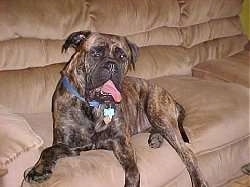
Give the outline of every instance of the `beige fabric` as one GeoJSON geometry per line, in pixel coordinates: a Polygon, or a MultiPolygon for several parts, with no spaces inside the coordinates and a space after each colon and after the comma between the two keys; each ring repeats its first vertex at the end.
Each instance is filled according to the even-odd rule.
{"type": "Polygon", "coordinates": [[[233,55],[239,52],[244,50],[244,46],[246,45],[248,41],[245,35],[238,35],[237,36],[224,38],[219,39],[210,41],[211,42],[205,42],[188,49],[188,53],[190,58],[193,63],[193,65],[209,60],[222,58],[233,55]]]}
{"type": "Polygon", "coordinates": [[[186,117],[184,121],[184,125],[187,131],[193,147],[200,156],[216,148],[218,149],[222,146],[226,145],[250,136],[249,127],[250,129],[249,116],[249,89],[239,85],[221,82],[201,80],[190,77],[179,77],[163,77],[153,80],[153,82],[167,89],[186,110],[186,117]]]}
{"type": "MultiPolygon", "coordinates": [[[[218,186],[228,182],[227,180],[240,175],[240,166],[250,161],[248,155],[249,151],[249,123],[248,119],[249,109],[249,94],[247,89],[238,85],[228,84],[221,82],[203,81],[188,77],[166,77],[153,80],[162,86],[166,87],[171,94],[185,107],[187,115],[184,122],[185,127],[191,140],[191,147],[199,156],[201,167],[212,187],[213,186],[218,186]]],[[[92,186],[118,185],[122,182],[123,176],[121,170],[116,170],[118,166],[116,161],[112,161],[107,158],[107,153],[99,152],[85,154],[76,160],[65,160],[59,163],[54,177],[48,184],[62,185],[67,185],[71,184],[77,186],[84,184],[92,186]],[[73,170],[71,176],[67,175],[69,168],[73,170]],[[115,183],[115,179],[119,179],[119,183],[115,183]],[[89,178],[86,183],[85,177],[89,178]],[[106,163],[98,165],[99,162],[106,163]],[[110,168],[107,168],[109,163],[110,168]],[[61,181],[56,183],[54,181],[61,181]]],[[[181,184],[190,184],[188,174],[181,178],[183,170],[173,171],[177,176],[172,176],[172,172],[157,172],[164,175],[157,175],[161,180],[170,174],[171,180],[166,180],[166,182],[173,181],[166,185],[155,183],[156,179],[148,176],[152,171],[151,169],[145,170],[145,162],[141,163],[140,159],[144,160],[148,153],[144,152],[148,148],[144,148],[143,152],[138,152],[138,142],[136,142],[138,161],[142,170],[142,176],[147,175],[141,179],[146,181],[143,186],[167,186],[181,186],[181,184]],[[149,180],[153,183],[148,184],[149,180]]],[[[49,113],[45,114],[24,114],[25,118],[34,125],[34,130],[40,134],[51,134],[50,130],[52,121],[49,113]]],[[[163,156],[157,154],[152,165],[158,168],[158,156],[163,156]]],[[[142,135],[145,136],[140,140],[146,147],[147,135],[142,135]]],[[[177,160],[171,161],[175,164],[179,162],[177,154],[177,160]]],[[[47,142],[51,142],[51,137],[47,137],[47,142]]],[[[167,157],[165,163],[170,162],[167,157]]],[[[41,186],[50,186],[46,183],[41,186]]],[[[141,138],[142,134],[137,136],[141,138]]]]}
{"type": "Polygon", "coordinates": [[[43,140],[44,141],[43,148],[47,147],[52,145],[53,139],[53,122],[52,113],[50,112],[45,112],[43,113],[19,113],[19,115],[23,116],[31,126],[34,131],[39,134],[39,135],[43,140]]]}
{"type": "MultiPolygon", "coordinates": [[[[222,148],[215,150],[217,151],[214,150],[204,155],[200,156],[199,157],[199,162],[201,167],[205,174],[208,181],[210,181],[211,186],[220,186],[222,187],[231,180],[236,178],[242,175],[242,173],[240,169],[240,167],[250,162],[249,154],[250,150],[250,138],[248,137],[232,144],[228,144],[222,148]]],[[[224,130],[222,133],[226,130],[224,128],[224,130]]]]}
{"type": "Polygon", "coordinates": [[[0,70],[17,69],[22,69],[30,67],[41,66],[45,66],[51,64],[65,62],[70,59],[71,53],[61,53],[61,48],[63,44],[63,41],[55,40],[48,40],[28,39],[18,39],[14,40],[0,42],[0,70]]]}
{"type": "MultiPolygon", "coordinates": [[[[171,45],[189,47],[189,48],[199,43],[217,38],[225,37],[234,36],[241,33],[239,17],[232,17],[234,18],[229,18],[211,21],[206,23],[180,29],[180,28],[161,27],[150,31],[132,35],[129,35],[128,38],[133,42],[140,46],[157,45],[171,45]]],[[[58,63],[66,61],[70,58],[70,53],[61,54],[61,47],[64,41],[58,40],[51,40],[29,39],[19,39],[4,41],[0,42],[0,70],[13,69],[21,69],[29,67],[39,66],[43,66],[51,64],[58,63]]]]}
{"type": "Polygon", "coordinates": [[[233,36],[237,35],[242,34],[242,31],[240,22],[240,18],[237,16],[236,17],[232,17],[228,18],[214,20],[196,25],[191,26],[182,28],[181,29],[183,41],[184,41],[183,46],[189,48],[201,43],[204,42],[218,38],[233,36]]]}
{"type": "Polygon", "coordinates": [[[64,66],[63,64],[56,64],[58,65],[53,65],[42,68],[36,68],[17,71],[6,71],[0,72],[0,103],[10,108],[15,112],[23,113],[36,112],[51,111],[51,102],[53,93],[60,76],[60,72],[64,66]]]}
{"type": "Polygon", "coordinates": [[[141,47],[141,46],[160,45],[180,46],[183,44],[183,39],[180,28],[170,27],[163,26],[149,31],[138,33],[139,34],[126,35],[129,40],[134,43],[141,47]]]}
{"type": "MultiPolygon", "coordinates": [[[[30,185],[25,183],[23,187],[47,187],[51,186],[56,187],[64,187],[73,186],[78,187],[82,186],[101,187],[110,187],[123,186],[124,180],[124,174],[121,167],[111,152],[99,150],[98,151],[82,152],[80,157],[68,158],[59,160],[52,176],[48,181],[41,184],[34,184],[30,185]]],[[[141,186],[146,187],[191,187],[190,178],[180,159],[167,142],[159,149],[150,149],[147,144],[148,134],[140,134],[133,137],[133,144],[136,149],[138,166],[141,173],[141,186]]],[[[210,185],[210,186],[217,187],[229,182],[228,179],[232,179],[241,175],[240,166],[250,161],[248,157],[249,149],[249,138],[246,138],[218,150],[214,150],[198,158],[201,169],[205,175],[210,185]]]]}
{"type": "MultiPolygon", "coordinates": [[[[124,182],[124,173],[122,168],[111,151],[97,150],[99,151],[94,151],[82,152],[80,157],[72,157],[59,160],[51,179],[40,185],[32,185],[35,186],[51,186],[51,185],[63,187],[73,186],[77,187],[80,186],[103,187],[112,187],[123,186],[124,182]]],[[[184,170],[184,165],[181,161],[176,152],[172,149],[170,145],[164,142],[161,149],[152,149],[148,147],[147,142],[148,134],[142,134],[134,136],[133,141],[137,156],[137,161],[141,176],[141,186],[146,187],[162,186],[166,181],[170,180],[184,170]]]]}
{"type": "MultiPolygon", "coordinates": [[[[244,49],[245,37],[241,36],[237,36],[233,37],[211,41],[205,44],[201,44],[193,48],[187,49],[179,47],[157,46],[145,47],[141,49],[141,55],[136,65],[136,72],[130,72],[129,75],[149,79],[167,75],[171,75],[176,74],[180,75],[187,74],[191,74],[191,67],[199,62],[231,55],[244,49]]],[[[20,113],[35,113],[51,111],[51,99],[57,83],[60,77],[60,72],[65,64],[58,64],[39,68],[32,68],[24,70],[14,71],[4,71],[0,72],[0,103],[10,108],[15,112],[20,113]]]]}
{"type": "MultiPolygon", "coordinates": [[[[213,81],[200,80],[190,77],[162,77],[152,80],[153,82],[167,89],[186,110],[186,117],[184,121],[184,125],[191,140],[192,147],[199,155],[203,155],[211,150],[218,149],[222,147],[245,138],[249,136],[250,134],[249,130],[250,126],[248,115],[249,115],[249,89],[246,88],[239,85],[213,81]],[[227,132],[223,130],[227,128],[227,132]]],[[[32,127],[39,135],[45,139],[46,145],[51,145],[52,141],[51,137],[52,129],[52,117],[50,113],[28,114],[22,114],[32,126],[32,127]]]]}
{"type": "Polygon", "coordinates": [[[180,7],[181,11],[180,24],[182,26],[186,26],[198,24],[202,23],[215,19],[229,17],[239,15],[241,8],[242,0],[208,0],[204,1],[198,0],[183,0],[180,7]]]}
{"type": "Polygon", "coordinates": [[[135,43],[139,46],[158,45],[164,45],[183,46],[189,48],[201,43],[207,41],[219,38],[228,37],[242,34],[241,22],[239,16],[234,16],[236,17],[231,17],[213,20],[207,22],[186,27],[179,28],[175,27],[161,27],[147,32],[143,32],[127,36],[129,40],[135,43]]]}
{"type": "MultiPolygon", "coordinates": [[[[238,35],[242,33],[240,26],[240,22],[238,17],[229,18],[216,20],[212,21],[206,23],[184,28],[175,28],[163,27],[151,30],[152,31],[131,35],[129,35],[128,38],[139,46],[160,45],[166,45],[183,46],[189,48],[201,43],[207,41],[218,38],[227,37],[238,35]]],[[[0,70],[13,69],[21,69],[29,67],[42,66],[51,64],[64,62],[69,59],[71,53],[61,54],[61,47],[64,41],[60,40],[51,40],[29,39],[21,38],[23,39],[19,39],[4,41],[0,42],[0,70]]],[[[231,48],[233,46],[227,46],[231,48]]],[[[239,45],[234,45],[237,47],[239,45]]]]}
{"type": "MultiPolygon", "coordinates": [[[[209,153],[203,156],[199,157],[199,162],[200,166],[208,181],[210,186],[215,187],[225,187],[226,184],[230,183],[230,181],[242,175],[242,173],[239,166],[242,166],[250,161],[248,157],[249,153],[249,147],[250,139],[248,138],[234,144],[218,150],[209,153]]],[[[185,170],[169,182],[168,180],[165,185],[160,187],[192,187],[189,178],[188,172],[185,170]]],[[[233,187],[231,185],[226,187],[233,187]]]]}
{"type": "Polygon", "coordinates": [[[15,159],[16,160],[8,164],[8,170],[5,174],[4,176],[0,176],[0,186],[3,187],[21,187],[21,184],[23,180],[23,175],[25,170],[30,167],[34,166],[34,164],[38,161],[36,160],[40,157],[41,151],[38,149],[32,149],[27,152],[24,152],[15,159]]]}
{"type": "Polygon", "coordinates": [[[94,31],[109,33],[114,33],[122,35],[132,34],[150,30],[163,26],[177,26],[180,18],[180,12],[178,2],[175,0],[170,0],[166,1],[156,0],[152,3],[150,0],[142,1],[135,0],[131,1],[126,1],[108,0],[103,1],[97,0],[90,1],[84,0],[69,0],[61,2],[45,0],[41,1],[37,0],[24,0],[14,1],[2,0],[0,7],[0,27],[1,33],[0,40],[5,40],[20,37],[50,39],[64,39],[68,34],[77,30],[83,30],[88,29],[94,31]],[[130,24],[132,20],[134,24],[130,24]]]}
{"type": "MultiPolygon", "coordinates": [[[[154,80],[158,84],[165,87],[176,98],[178,102],[182,104],[186,110],[186,117],[184,121],[184,125],[191,140],[191,145],[189,145],[198,155],[201,168],[205,174],[211,186],[218,186],[226,183],[229,178],[231,179],[240,175],[240,166],[250,161],[248,156],[249,150],[249,123],[248,119],[249,109],[249,96],[248,89],[234,84],[226,84],[222,82],[203,81],[188,77],[165,77],[154,80]]],[[[124,181],[124,174],[119,164],[114,158],[111,152],[101,151],[82,152],[81,157],[69,158],[60,160],[51,179],[43,184],[32,186],[49,186],[53,184],[55,186],[97,186],[121,186],[124,181]]],[[[180,186],[184,184],[190,185],[189,177],[183,169],[184,167],[176,153],[166,144],[161,148],[156,150],[150,150],[147,146],[148,133],[143,135],[137,135],[134,140],[134,145],[136,148],[139,168],[142,176],[142,186],[149,187],[158,187],[163,186],[167,187],[180,186]]],[[[50,113],[45,114],[24,114],[25,118],[32,124],[35,131],[41,135],[51,134],[49,126],[52,122],[50,113]]],[[[47,142],[51,142],[51,137],[47,136],[47,142]]]]}
{"type": "Polygon", "coordinates": [[[245,50],[232,56],[224,58],[227,60],[236,61],[234,62],[239,62],[241,64],[245,64],[249,63],[250,52],[249,50],[245,50]]]}
{"type": "Polygon", "coordinates": [[[144,31],[148,31],[162,26],[167,26],[171,27],[173,26],[177,26],[179,21],[180,16],[180,12],[178,2],[175,0],[161,1],[163,0],[154,0],[153,2],[149,0],[143,1],[134,0],[132,1],[121,1],[113,0],[103,1],[95,0],[90,3],[90,13],[92,21],[92,25],[91,25],[94,30],[101,31],[109,33],[116,33],[122,35],[132,34],[144,31]],[[120,27],[116,26],[120,24],[120,27]]]}
{"type": "MultiPolygon", "coordinates": [[[[63,187],[71,184],[76,187],[87,186],[95,187],[106,186],[122,186],[123,178],[124,175],[121,168],[118,169],[119,165],[110,152],[97,151],[90,154],[83,153],[80,157],[66,159],[59,161],[55,172],[50,180],[43,184],[36,184],[30,185],[25,183],[23,187],[47,187],[51,186],[56,187],[63,187]],[[115,170],[120,170],[118,174],[113,175],[109,174],[115,170]],[[102,177],[103,173],[100,173],[106,165],[105,177],[102,177]],[[118,185],[113,184],[115,178],[120,181],[116,183],[118,185]],[[90,156],[96,156],[90,160],[94,162],[89,163],[90,156]]],[[[232,179],[242,175],[239,167],[250,161],[248,157],[249,149],[249,139],[245,139],[232,145],[230,145],[222,149],[209,153],[203,157],[199,157],[199,163],[203,172],[206,174],[210,186],[215,187],[223,186],[232,179]]],[[[153,165],[163,161],[164,165],[160,165],[170,169],[163,173],[158,170],[156,171],[149,169],[143,173],[141,182],[143,187],[192,187],[188,173],[185,168],[176,172],[176,167],[169,168],[167,164],[171,166],[177,164],[177,165],[181,164],[178,156],[171,161],[161,155],[154,155],[153,165]],[[157,177],[162,181],[161,185],[155,181],[157,177]],[[145,178],[143,174],[149,175],[151,177],[145,178]],[[169,174],[172,178],[168,178],[169,174]],[[174,177],[172,172],[176,175],[174,177]]],[[[143,142],[145,149],[145,153],[149,149],[146,144],[147,136],[144,136],[143,142]]],[[[146,163],[141,163],[139,159],[139,164],[140,168],[144,168],[146,163]]],[[[169,147],[168,143],[166,147],[162,147],[159,149],[165,149],[169,147]]],[[[150,168],[151,163],[145,166],[150,168]]],[[[139,143],[135,140],[136,145],[139,143]]],[[[157,149],[152,151],[158,151],[157,149]]]]}
{"type": "Polygon", "coordinates": [[[0,143],[1,141],[0,148],[0,168],[3,169],[7,169],[9,164],[12,162],[19,156],[24,152],[26,152],[32,149],[37,149],[41,146],[43,142],[41,138],[33,132],[29,125],[24,118],[18,115],[12,113],[7,109],[4,106],[0,105],[0,143]]]}
{"type": "Polygon", "coordinates": [[[184,48],[180,47],[158,46],[151,46],[149,47],[145,47],[140,50],[140,56],[137,62],[136,63],[136,71],[133,71],[129,72],[129,75],[148,79],[165,75],[178,74],[185,74],[189,73],[192,65],[192,63],[187,52],[184,48]]]}
{"type": "Polygon", "coordinates": [[[130,35],[152,30],[163,26],[170,27],[181,27],[203,23],[215,19],[235,16],[239,14],[241,6],[242,0],[211,0],[205,1],[195,0],[183,1],[179,4],[177,0],[170,0],[166,1],[158,0],[151,1],[149,0],[141,1],[135,0],[131,1],[103,0],[95,0],[91,1],[83,0],[69,0],[61,2],[45,0],[41,1],[35,0],[24,0],[14,1],[2,0],[0,7],[0,27],[1,33],[0,40],[6,40],[20,37],[46,39],[62,40],[70,33],[79,30],[89,30],[122,35],[130,35]]]}
{"type": "Polygon", "coordinates": [[[88,29],[90,28],[90,17],[88,9],[88,2],[83,0],[69,0],[58,3],[58,1],[53,1],[45,0],[41,1],[37,0],[22,0],[14,1],[2,0],[0,6],[0,20],[1,24],[0,27],[1,33],[0,40],[4,40],[21,37],[33,38],[54,39],[62,39],[66,37],[67,33],[75,31],[75,30],[88,29]]]}
{"type": "Polygon", "coordinates": [[[205,79],[209,79],[213,80],[215,79],[219,80],[223,80],[226,82],[231,82],[235,83],[240,84],[248,88],[250,88],[250,79],[249,75],[250,65],[250,60],[249,62],[250,55],[249,51],[244,51],[234,56],[225,58],[223,59],[219,59],[213,60],[198,64],[192,68],[192,75],[196,77],[199,77],[205,79]],[[235,56],[239,57],[238,58],[237,61],[235,56]]]}
{"type": "Polygon", "coordinates": [[[226,56],[230,56],[244,50],[244,47],[247,42],[247,38],[242,35],[236,35],[238,36],[223,38],[219,39],[200,44],[188,49],[180,47],[157,46],[143,47],[140,52],[140,57],[136,65],[136,72],[130,72],[129,75],[149,79],[154,78],[166,75],[176,75],[191,74],[191,69],[194,65],[208,60],[226,57],[226,56]]]}
{"type": "MultiPolygon", "coordinates": [[[[55,1],[21,0],[17,1],[1,0],[0,7],[0,69],[20,69],[47,65],[67,61],[71,53],[60,55],[61,42],[69,33],[79,30],[89,29],[96,31],[126,35],[141,46],[156,45],[152,47],[143,47],[141,51],[141,57],[138,62],[136,72],[130,74],[148,79],[166,75],[191,73],[190,68],[199,62],[232,55],[242,50],[246,40],[241,34],[238,21],[236,17],[239,13],[242,0],[170,0],[166,1],[158,0],[135,0],[129,1],[105,0],[70,0],[59,2],[55,1]],[[162,46],[158,45],[181,45],[190,48],[162,46]],[[209,40],[223,37],[230,37],[203,43],[199,43],[209,40]]],[[[248,89],[236,85],[197,80],[186,78],[158,78],[157,82],[165,86],[187,110],[187,117],[184,122],[192,143],[191,147],[199,156],[201,167],[211,186],[217,186],[224,183],[240,174],[239,167],[249,161],[249,96],[248,89]]],[[[27,114],[37,112],[49,112],[51,108],[51,97],[60,76],[59,72],[64,66],[59,64],[40,68],[36,68],[18,71],[0,72],[0,102],[18,112],[24,113],[28,121],[35,125],[34,130],[45,139],[46,145],[51,144],[51,121],[50,114],[46,117],[41,114],[27,114]]],[[[110,152],[101,151],[84,152],[80,157],[61,159],[58,164],[52,178],[46,183],[39,185],[44,187],[48,183],[54,186],[99,186],[104,187],[121,186],[124,182],[124,174],[119,164],[110,152]]],[[[167,143],[160,149],[154,150],[148,149],[147,142],[148,134],[135,136],[134,143],[138,156],[138,162],[142,177],[142,187],[190,187],[190,179],[180,159],[167,143]]],[[[5,174],[0,180],[0,186],[8,187],[17,184],[20,180],[23,170],[33,164],[34,158],[38,159],[38,154],[32,155],[33,150],[38,151],[37,149],[33,149],[17,157],[14,162],[8,164],[9,174],[6,175],[6,167],[0,170],[1,175],[5,174]],[[24,157],[26,153],[31,154],[31,156],[24,157]]],[[[10,118],[16,123],[23,122],[23,118],[15,115],[10,118]]],[[[15,134],[15,138],[25,134],[19,129],[15,134]]],[[[30,132],[30,128],[26,127],[25,131],[30,132]]],[[[12,140],[5,137],[4,141],[12,140]]],[[[0,108],[0,121],[2,116],[0,108]]],[[[0,136],[3,131],[1,126],[0,136]]],[[[29,145],[34,145],[31,140],[29,145]]],[[[8,133],[12,132],[8,127],[8,133]]],[[[245,59],[239,57],[240,61],[245,59]]],[[[25,137],[22,141],[29,139],[25,137]]]]}
{"type": "MultiPolygon", "coordinates": [[[[148,78],[172,74],[185,74],[190,73],[191,65],[208,60],[229,56],[243,50],[244,46],[247,42],[247,38],[241,34],[236,36],[228,37],[214,40],[200,44],[188,49],[180,47],[162,46],[161,45],[155,46],[149,46],[140,48],[140,57],[138,62],[137,75],[141,77],[148,78]]],[[[51,64],[65,62],[69,60],[72,53],[72,51],[70,51],[65,54],[61,54],[61,47],[63,43],[62,41],[45,40],[21,39],[17,39],[4,42],[0,42],[0,70],[23,69],[29,67],[34,67],[45,66],[51,64]]]]}

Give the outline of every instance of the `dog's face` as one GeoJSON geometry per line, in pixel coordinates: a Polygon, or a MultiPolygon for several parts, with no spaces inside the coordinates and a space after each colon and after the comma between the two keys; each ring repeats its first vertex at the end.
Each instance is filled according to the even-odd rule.
{"type": "MultiPolygon", "coordinates": [[[[85,84],[85,95],[87,95],[89,99],[97,99],[101,101],[109,101],[120,102],[121,98],[122,82],[124,77],[129,69],[134,69],[136,59],[138,55],[138,47],[130,42],[124,37],[113,35],[97,33],[92,33],[88,31],[79,31],[81,32],[72,33],[68,38],[63,46],[63,50],[67,50],[67,48],[72,47],[75,49],[78,56],[76,60],[78,61],[75,66],[78,72],[82,72],[82,74],[76,76],[84,76],[85,84]]],[[[74,63],[73,61],[69,63],[74,63]]]]}

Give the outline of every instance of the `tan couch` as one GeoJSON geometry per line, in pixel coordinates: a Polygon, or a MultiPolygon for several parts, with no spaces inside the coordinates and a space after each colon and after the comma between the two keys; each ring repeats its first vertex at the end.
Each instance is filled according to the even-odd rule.
{"type": "MultiPolygon", "coordinates": [[[[80,30],[88,30],[124,35],[140,46],[140,57],[137,63],[135,72],[130,72],[130,76],[143,77],[167,89],[186,110],[187,115],[184,121],[185,128],[191,141],[189,145],[198,157],[200,166],[211,187],[224,186],[234,179],[242,175],[240,167],[249,162],[249,88],[237,84],[203,80],[191,77],[191,68],[195,65],[204,61],[223,58],[241,53],[245,55],[248,61],[247,52],[243,52],[247,39],[242,33],[239,16],[242,0],[211,0],[207,1],[193,0],[161,0],[147,1],[135,0],[131,1],[111,0],[76,0],[56,1],[20,0],[16,1],[2,0],[0,4],[0,138],[0,187],[16,187],[21,185],[23,172],[26,168],[31,167],[38,158],[41,150],[52,143],[51,98],[60,75],[60,71],[72,53],[60,54],[62,43],[66,36],[72,32],[80,30]]],[[[50,180],[40,184],[31,184],[23,183],[23,186],[56,187],[80,186],[101,187],[114,187],[123,186],[124,180],[124,172],[110,151],[99,150],[95,151],[83,152],[79,157],[60,159],[50,180]]],[[[133,143],[136,149],[142,187],[187,187],[192,186],[187,172],[179,157],[167,142],[159,149],[150,149],[147,144],[148,134],[140,134],[133,137],[133,143]]],[[[240,67],[237,67],[238,72],[240,76],[240,67]]]]}

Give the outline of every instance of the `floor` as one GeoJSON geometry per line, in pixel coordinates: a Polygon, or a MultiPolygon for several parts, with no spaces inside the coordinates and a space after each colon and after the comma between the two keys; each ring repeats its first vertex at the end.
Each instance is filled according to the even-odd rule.
{"type": "Polygon", "coordinates": [[[250,176],[244,175],[244,176],[235,181],[230,185],[228,186],[231,187],[250,187],[250,176]]]}

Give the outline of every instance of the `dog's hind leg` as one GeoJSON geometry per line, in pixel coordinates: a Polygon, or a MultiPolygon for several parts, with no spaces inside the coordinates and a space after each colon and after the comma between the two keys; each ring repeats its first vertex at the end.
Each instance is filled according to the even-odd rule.
{"type": "MultiPolygon", "coordinates": [[[[58,143],[60,144],[55,144],[43,150],[39,159],[35,165],[35,166],[25,171],[24,176],[25,181],[30,182],[34,181],[37,182],[42,182],[46,180],[51,177],[53,167],[55,166],[57,160],[61,158],[71,156],[78,156],[80,151],[84,150],[84,147],[81,147],[81,150],[73,149],[69,148],[67,145],[58,143]]],[[[85,148],[88,149],[88,147],[85,148]]]]}
{"type": "Polygon", "coordinates": [[[185,117],[185,109],[180,104],[176,102],[176,106],[178,113],[178,119],[177,117],[178,127],[179,129],[182,137],[184,141],[185,142],[189,143],[190,142],[188,137],[185,131],[183,126],[183,122],[185,117]]]}
{"type": "MultiPolygon", "coordinates": [[[[176,101],[176,107],[179,114],[177,119],[178,125],[179,130],[184,141],[185,142],[189,143],[189,140],[187,135],[184,129],[183,125],[183,121],[185,117],[185,111],[183,107],[179,104],[176,101]]],[[[150,135],[148,141],[148,143],[151,148],[159,148],[162,144],[164,139],[162,135],[156,131],[155,133],[154,130],[155,129],[151,129],[150,135]]]]}
{"type": "Polygon", "coordinates": [[[156,87],[149,93],[147,106],[146,110],[148,118],[151,124],[154,131],[160,133],[164,139],[166,139],[169,143],[175,150],[178,154],[186,166],[188,171],[191,178],[192,183],[193,187],[209,187],[205,180],[198,166],[198,163],[194,154],[187,146],[184,142],[178,127],[178,118],[179,112],[176,106],[176,103],[164,89],[156,87]]]}

